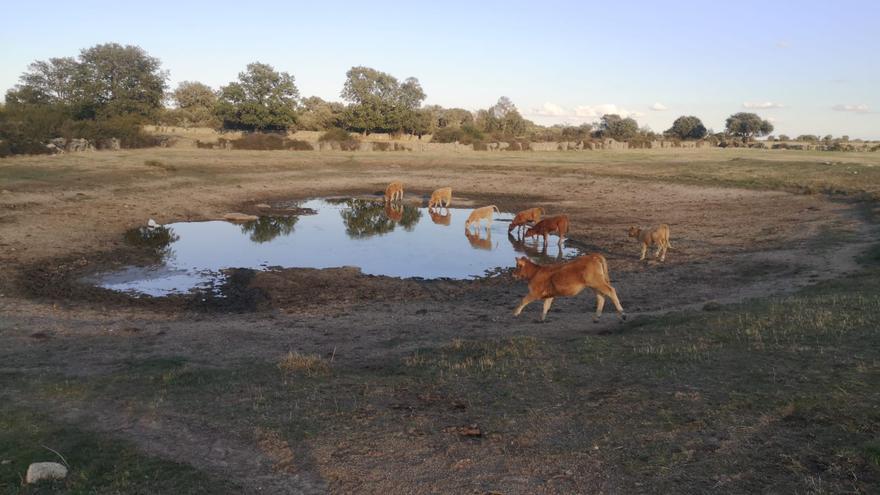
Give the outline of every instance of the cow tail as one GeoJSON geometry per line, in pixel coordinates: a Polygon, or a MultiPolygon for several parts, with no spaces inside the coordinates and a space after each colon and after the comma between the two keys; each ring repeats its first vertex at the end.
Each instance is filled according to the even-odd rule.
{"type": "Polygon", "coordinates": [[[492,205],[492,207],[494,210],[496,212],[500,214],[500,211],[496,205],[492,205]]]}
{"type": "Polygon", "coordinates": [[[605,283],[610,285],[610,275],[609,270],[607,265],[607,261],[604,256],[599,255],[599,260],[601,268],[605,283]]]}

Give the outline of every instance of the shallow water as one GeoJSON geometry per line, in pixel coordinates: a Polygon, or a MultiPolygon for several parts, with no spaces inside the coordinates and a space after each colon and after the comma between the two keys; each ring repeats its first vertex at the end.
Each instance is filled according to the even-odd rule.
{"type": "MultiPolygon", "coordinates": [[[[256,221],[239,224],[221,221],[169,223],[158,237],[160,245],[153,239],[145,243],[159,252],[163,262],[151,267],[131,267],[97,276],[92,281],[105,288],[153,296],[187,292],[195,288],[208,287],[222,280],[221,270],[229,268],[267,269],[271,267],[325,268],[347,266],[357,266],[366,274],[405,277],[471,279],[485,276],[498,268],[512,267],[515,257],[526,254],[535,261],[546,263],[578,255],[577,249],[567,247],[560,250],[556,238],[552,236],[547,250],[551,256],[541,254],[541,240],[521,242],[506,233],[511,213],[500,213],[488,232],[465,234],[464,223],[471,209],[454,208],[431,211],[410,205],[391,209],[374,200],[354,199],[333,200],[316,199],[297,203],[298,208],[315,210],[315,214],[292,216],[265,216],[256,221]]],[[[142,236],[146,229],[135,231],[142,236]]]]}

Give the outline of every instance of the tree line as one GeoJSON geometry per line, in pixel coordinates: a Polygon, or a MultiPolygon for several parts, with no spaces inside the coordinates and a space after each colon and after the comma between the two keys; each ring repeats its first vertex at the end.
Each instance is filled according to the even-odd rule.
{"type": "Polygon", "coordinates": [[[736,113],[727,119],[724,133],[712,133],[696,116],[680,116],[664,133],[655,133],[632,118],[611,114],[602,116],[595,124],[542,126],[524,118],[511,100],[502,96],[493,106],[475,111],[422,104],[427,97],[417,77],[399,78],[369,67],[352,67],[347,73],[340,95],[343,102],[326,101],[316,96],[302,98],[293,75],[261,62],[250,63],[234,80],[216,90],[200,82],[186,81],[169,91],[167,71],[162,70],[160,61],[136,46],[108,43],[81,50],[77,57],[52,58],[32,63],[20,78],[20,83],[6,92],[6,103],[0,110],[0,145],[9,153],[36,153],[52,137],[84,138],[97,142],[115,137],[124,147],[149,146],[151,137],[141,132],[142,124],[213,127],[217,129],[256,132],[285,132],[295,130],[342,130],[361,133],[395,133],[419,136],[431,133],[433,141],[471,143],[489,140],[576,141],[595,138],[634,142],[666,138],[689,140],[734,138],[745,141],[772,133],[773,124],[752,113],[736,113]]]}

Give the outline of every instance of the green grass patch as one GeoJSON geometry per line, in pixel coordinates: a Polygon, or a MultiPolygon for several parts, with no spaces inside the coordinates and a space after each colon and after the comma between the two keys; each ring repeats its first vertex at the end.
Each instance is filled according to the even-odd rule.
{"type": "Polygon", "coordinates": [[[218,480],[188,465],[164,460],[143,454],[127,442],[100,434],[53,422],[47,418],[19,409],[12,410],[5,408],[0,410],[0,463],[0,494],[35,494],[39,493],[68,494],[141,494],[164,493],[193,494],[238,492],[239,488],[223,480],[218,480]],[[47,461],[64,463],[49,447],[62,455],[69,466],[68,476],[65,480],[41,483],[37,485],[23,485],[23,479],[30,463],[47,461]]]}

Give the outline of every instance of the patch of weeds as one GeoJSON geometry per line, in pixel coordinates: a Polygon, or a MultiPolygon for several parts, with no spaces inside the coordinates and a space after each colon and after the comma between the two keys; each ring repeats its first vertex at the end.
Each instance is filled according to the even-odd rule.
{"type": "Polygon", "coordinates": [[[173,165],[167,164],[159,160],[152,159],[144,160],[144,165],[149,167],[156,168],[169,172],[176,171],[177,167],[173,165]]]}
{"type": "Polygon", "coordinates": [[[288,374],[301,373],[311,377],[312,376],[328,374],[331,368],[329,361],[315,354],[304,354],[292,351],[280,359],[277,366],[283,373],[288,374]]]}
{"type": "Polygon", "coordinates": [[[880,441],[874,441],[868,443],[864,445],[863,450],[864,455],[867,462],[877,467],[880,467],[880,441]]]}
{"type": "Polygon", "coordinates": [[[34,494],[41,493],[67,494],[96,493],[235,493],[241,490],[224,480],[218,480],[190,466],[149,456],[139,451],[130,443],[65,424],[58,424],[31,411],[0,409],[0,463],[0,490],[4,493],[34,494]],[[25,486],[22,481],[29,463],[46,461],[67,464],[70,470],[66,479],[25,486]],[[64,457],[64,461],[48,448],[58,452],[64,457]]]}
{"type": "Polygon", "coordinates": [[[519,368],[526,362],[534,358],[538,352],[538,341],[532,337],[513,337],[506,339],[496,339],[485,341],[468,341],[454,338],[450,345],[435,349],[418,351],[404,359],[404,364],[409,367],[417,367],[436,370],[443,372],[486,372],[492,370],[501,371],[519,368]]]}

